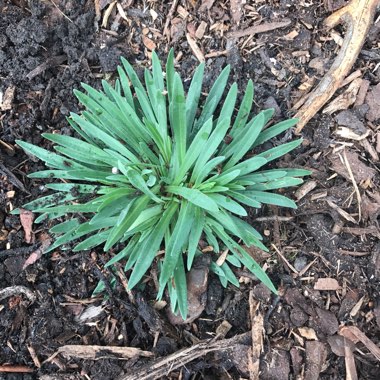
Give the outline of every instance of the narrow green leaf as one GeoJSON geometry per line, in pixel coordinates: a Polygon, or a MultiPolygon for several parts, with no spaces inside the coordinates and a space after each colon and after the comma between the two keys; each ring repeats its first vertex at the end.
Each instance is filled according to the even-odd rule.
{"type": "Polygon", "coordinates": [[[296,148],[301,144],[303,140],[302,139],[298,139],[288,143],[286,143],[270,149],[256,156],[259,157],[264,157],[269,162],[282,156],[296,148]]]}
{"type": "Polygon", "coordinates": [[[204,227],[204,231],[208,245],[212,247],[214,252],[218,253],[220,250],[219,244],[216,237],[215,236],[212,231],[212,230],[209,226],[205,225],[204,227]]]}
{"type": "Polygon", "coordinates": [[[191,269],[192,265],[201,235],[204,228],[205,222],[205,216],[204,211],[200,208],[195,208],[194,215],[194,220],[189,237],[189,242],[187,252],[187,270],[191,269]]]}
{"type": "Polygon", "coordinates": [[[191,178],[191,183],[197,178],[209,159],[210,159],[212,155],[216,152],[218,147],[223,140],[230,125],[228,119],[224,119],[222,120],[218,121],[217,125],[215,129],[210,136],[207,142],[205,151],[203,153],[198,159],[194,168],[192,177],[191,178]]]}
{"type": "Polygon", "coordinates": [[[232,199],[221,194],[209,194],[208,196],[212,199],[220,206],[231,212],[241,216],[247,216],[247,213],[245,209],[239,204],[232,199]]]}
{"type": "Polygon", "coordinates": [[[156,88],[162,92],[164,89],[164,81],[162,69],[160,61],[155,51],[153,51],[152,54],[152,67],[154,83],[156,88]]]}
{"type": "Polygon", "coordinates": [[[201,63],[196,69],[193,76],[187,95],[186,100],[186,123],[189,135],[191,133],[195,118],[198,107],[199,101],[201,94],[205,63],[201,63]]]}
{"type": "Polygon", "coordinates": [[[214,201],[208,196],[204,194],[200,191],[196,189],[192,188],[183,187],[177,186],[169,186],[165,189],[169,192],[180,196],[184,198],[195,205],[200,207],[208,211],[218,212],[218,206],[215,201],[214,201]]]}
{"type": "Polygon", "coordinates": [[[134,109],[134,107],[133,96],[130,88],[130,84],[127,76],[125,72],[120,65],[117,69],[118,70],[118,74],[120,79],[121,86],[123,90],[124,97],[130,106],[134,109]]]}
{"type": "Polygon", "coordinates": [[[200,155],[204,150],[212,128],[212,119],[209,119],[202,127],[198,132],[192,142],[186,154],[182,164],[179,169],[178,173],[174,181],[174,185],[178,185],[181,181],[185,175],[187,171],[191,168],[200,155]]]}
{"type": "Polygon", "coordinates": [[[119,241],[124,234],[130,227],[143,210],[144,210],[150,201],[150,197],[147,195],[143,195],[136,200],[131,206],[127,215],[126,214],[120,224],[116,225],[112,230],[106,242],[104,247],[104,251],[107,251],[119,241]]]}
{"type": "Polygon", "coordinates": [[[128,160],[134,163],[138,163],[139,161],[137,157],[119,141],[106,132],[103,131],[84,119],[75,114],[71,114],[71,116],[76,123],[89,135],[101,139],[105,145],[118,152],[124,157],[128,160]]]}
{"type": "Polygon", "coordinates": [[[283,177],[283,178],[276,180],[264,183],[259,183],[248,187],[248,190],[270,190],[284,188],[298,185],[303,183],[303,181],[301,178],[287,177],[283,177]]]}
{"type": "Polygon", "coordinates": [[[220,113],[219,117],[222,121],[225,118],[229,120],[231,120],[232,115],[235,107],[237,96],[237,94],[238,88],[236,83],[233,83],[233,84],[230,88],[226,97],[224,101],[222,109],[220,113]]]}
{"type": "Polygon", "coordinates": [[[241,131],[232,142],[231,144],[227,145],[228,146],[219,153],[227,157],[231,156],[230,160],[225,164],[225,169],[228,169],[232,167],[244,157],[244,156],[251,148],[256,139],[259,135],[264,125],[265,121],[264,115],[261,113],[252,119],[244,129],[241,129],[241,131]]]}
{"type": "Polygon", "coordinates": [[[178,260],[184,246],[188,246],[189,235],[193,219],[194,219],[194,207],[189,203],[183,200],[180,210],[177,221],[174,228],[165,250],[164,260],[159,279],[160,287],[165,287],[167,282],[173,275],[174,269],[176,268],[178,260]]]}
{"type": "Polygon", "coordinates": [[[137,189],[138,189],[150,197],[154,201],[159,203],[164,202],[159,198],[149,189],[145,181],[141,175],[137,170],[130,168],[125,168],[125,167],[120,161],[118,164],[119,169],[123,172],[124,175],[126,175],[132,185],[133,186],[137,189]]]}
{"type": "Polygon", "coordinates": [[[250,79],[247,84],[243,99],[239,108],[239,110],[230,133],[232,137],[235,137],[239,129],[245,126],[249,116],[252,106],[253,100],[254,88],[252,80],[250,79]]]}
{"type": "Polygon", "coordinates": [[[278,194],[261,191],[248,190],[244,192],[246,196],[263,203],[269,204],[296,209],[298,207],[297,206],[294,201],[284,196],[278,194]]]}
{"type": "Polygon", "coordinates": [[[179,164],[181,165],[185,156],[186,151],[187,139],[186,112],[186,107],[184,91],[182,83],[179,75],[176,73],[174,74],[173,91],[173,95],[170,104],[169,108],[170,124],[173,135],[174,141],[174,153],[179,164]]]}
{"type": "Polygon", "coordinates": [[[230,71],[230,67],[228,64],[222,71],[214,83],[208,95],[201,114],[199,118],[196,122],[192,131],[193,136],[203,124],[207,120],[213,115],[215,110],[219,103],[219,102],[223,95],[227,82],[230,71]]]}
{"type": "Polygon", "coordinates": [[[62,169],[66,170],[70,168],[74,168],[79,169],[85,167],[74,161],[56,154],[44,149],[29,143],[20,140],[16,140],[16,143],[27,152],[37,157],[46,163],[47,166],[52,167],[58,169],[62,169]]]}
{"type": "Polygon", "coordinates": [[[166,86],[168,94],[169,102],[171,102],[173,95],[174,73],[175,75],[174,62],[174,52],[173,48],[171,48],[168,55],[167,59],[166,68],[166,86]]]}
{"type": "Polygon", "coordinates": [[[176,299],[181,316],[185,320],[187,317],[187,307],[188,309],[187,300],[187,289],[186,276],[184,267],[183,258],[180,256],[176,267],[174,271],[174,280],[175,290],[177,295],[176,299]]]}
{"type": "Polygon", "coordinates": [[[200,168],[197,176],[192,177],[191,181],[194,182],[194,178],[195,180],[195,185],[199,185],[212,171],[212,170],[220,164],[225,160],[225,156],[218,156],[213,158],[209,161],[203,165],[203,168],[200,168]]]}
{"type": "Polygon", "coordinates": [[[261,206],[261,203],[255,199],[252,198],[247,196],[243,190],[242,192],[236,191],[231,190],[227,192],[227,194],[239,202],[251,207],[258,208],[262,207],[261,206]]]}
{"type": "Polygon", "coordinates": [[[269,140],[283,132],[294,126],[298,123],[298,119],[289,119],[284,121],[283,121],[276,124],[262,131],[257,139],[254,144],[253,147],[255,147],[269,140]]]}
{"type": "Polygon", "coordinates": [[[107,239],[110,232],[108,229],[107,231],[103,231],[99,233],[94,234],[75,246],[73,249],[73,252],[77,252],[83,250],[88,250],[93,248],[105,242],[107,239]]]}
{"type": "Polygon", "coordinates": [[[111,259],[106,263],[104,267],[106,268],[111,266],[130,255],[132,251],[135,246],[138,239],[138,238],[137,234],[133,240],[133,238],[131,239],[130,240],[124,249],[123,249],[111,259]]]}
{"type": "Polygon", "coordinates": [[[266,164],[268,162],[267,159],[258,155],[241,162],[234,166],[226,170],[224,173],[225,174],[238,170],[240,171],[240,176],[243,176],[250,173],[255,171],[266,164]]]}
{"type": "Polygon", "coordinates": [[[139,251],[139,255],[131,275],[129,279],[129,285],[130,289],[137,285],[148,269],[151,265],[155,257],[156,253],[159,249],[163,238],[166,231],[170,223],[172,218],[178,207],[178,204],[175,202],[171,202],[168,207],[163,214],[161,219],[159,223],[151,231],[150,235],[146,238],[139,251]]]}
{"type": "Polygon", "coordinates": [[[72,219],[56,225],[51,228],[49,230],[51,233],[58,234],[66,233],[77,227],[80,224],[78,219],[74,218],[75,219],[72,219]]]}
{"type": "Polygon", "coordinates": [[[225,274],[226,279],[235,286],[239,288],[240,285],[238,280],[233,272],[226,261],[221,266],[225,274]]]}

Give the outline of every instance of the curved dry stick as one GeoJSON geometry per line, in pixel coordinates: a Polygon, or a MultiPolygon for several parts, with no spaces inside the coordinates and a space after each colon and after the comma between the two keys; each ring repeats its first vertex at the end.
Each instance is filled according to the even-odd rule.
{"type": "Polygon", "coordinates": [[[315,115],[334,94],[350,71],[358,56],[364,43],[367,34],[374,18],[376,7],[380,4],[380,0],[351,0],[350,3],[332,14],[323,22],[327,28],[331,28],[342,22],[347,25],[347,29],[341,49],[338,54],[330,69],[317,86],[309,95],[306,101],[294,117],[300,118],[295,133],[299,134],[308,121],[315,115]]]}

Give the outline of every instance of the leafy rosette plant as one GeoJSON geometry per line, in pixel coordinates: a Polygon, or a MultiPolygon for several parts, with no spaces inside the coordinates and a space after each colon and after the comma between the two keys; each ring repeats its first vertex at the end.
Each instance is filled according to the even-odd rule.
{"type": "MultiPolygon", "coordinates": [[[[180,76],[175,70],[172,50],[167,59],[165,76],[156,53],[152,54],[152,72],[146,69],[144,74],[145,86],[127,61],[123,59],[114,88],[103,80],[103,91],[98,91],[83,83],[84,92],[75,91],[76,96],[86,109],[80,115],[72,113],[68,121],[79,138],[44,132],[43,137],[54,143],[55,153],[23,141],[16,141],[25,151],[44,161],[50,169],[29,174],[30,178],[56,178],[64,181],[45,185],[55,193],[30,202],[22,207],[42,214],[35,220],[58,219],[62,221],[49,230],[56,238],[47,252],[81,239],[71,250],[76,251],[88,250],[100,245],[114,255],[105,267],[111,267],[120,260],[126,262],[125,269],[129,274],[129,288],[136,287],[156,259],[159,275],[159,300],[168,289],[173,312],[180,312],[184,319],[187,314],[186,271],[191,269],[195,257],[202,254],[198,245],[201,238],[214,248],[214,259],[210,268],[218,275],[224,287],[229,283],[240,286],[231,268],[244,266],[275,293],[276,289],[265,272],[242,246],[255,246],[267,251],[259,232],[241,218],[248,215],[245,206],[259,208],[266,204],[295,208],[296,204],[285,196],[270,192],[275,189],[298,185],[309,172],[301,169],[262,169],[266,164],[300,146],[301,138],[255,154],[255,148],[295,125],[297,120],[293,118],[265,128],[274,111],[270,109],[251,117],[254,90],[252,80],[248,82],[242,102],[237,106],[238,87],[235,82],[223,98],[230,70],[229,65],[222,71],[205,99],[201,95],[204,64],[197,67],[186,96],[180,76]],[[215,262],[225,248],[229,251],[222,264],[215,262]],[[159,249],[164,249],[164,254],[157,256],[159,249]]],[[[102,283],[96,290],[102,290],[102,283]]]]}

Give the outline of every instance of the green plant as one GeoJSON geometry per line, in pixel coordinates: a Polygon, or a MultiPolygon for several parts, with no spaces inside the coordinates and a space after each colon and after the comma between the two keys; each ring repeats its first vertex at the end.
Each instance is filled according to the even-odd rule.
{"type": "Polygon", "coordinates": [[[152,54],[152,72],[145,70],[145,88],[129,63],[122,58],[122,67],[118,68],[119,78],[113,87],[103,80],[103,93],[83,84],[86,93],[73,91],[85,108],[81,116],[72,113],[68,121],[80,138],[48,133],[42,135],[54,143],[55,153],[23,141],[16,141],[25,151],[43,160],[50,169],[30,174],[30,178],[57,178],[65,181],[45,186],[57,192],[25,204],[25,208],[41,214],[36,221],[62,218],[72,213],[78,215],[54,226],[49,231],[57,237],[48,252],[82,237],[87,237],[74,246],[73,251],[87,250],[102,244],[105,252],[118,247],[119,251],[105,266],[110,267],[122,259],[126,260],[125,271],[131,270],[128,287],[135,288],[156,258],[159,272],[159,299],[167,287],[173,310],[186,318],[187,308],[186,269],[190,271],[195,256],[200,254],[198,243],[202,236],[213,248],[217,259],[222,243],[229,251],[222,265],[212,263],[211,268],[219,277],[225,287],[228,282],[240,286],[230,266],[244,266],[275,293],[275,288],[267,275],[248,253],[242,248],[239,242],[266,250],[257,231],[242,219],[247,213],[243,205],[259,209],[263,203],[295,208],[295,203],[286,197],[267,191],[302,184],[300,177],[309,174],[307,170],[295,169],[262,170],[262,166],[300,146],[301,139],[280,145],[266,151],[246,157],[253,149],[296,124],[296,119],[284,121],[264,129],[274,110],[266,110],[253,117],[249,117],[253,101],[253,83],[249,81],[236,115],[235,110],[238,90],[235,82],[229,89],[224,101],[222,99],[230,70],[228,66],[221,72],[205,100],[200,100],[204,68],[204,63],[196,69],[186,97],[179,74],[175,70],[172,50],[167,59],[165,76],[156,54],[152,54]],[[157,257],[157,252],[164,247],[164,255],[157,257]]]}

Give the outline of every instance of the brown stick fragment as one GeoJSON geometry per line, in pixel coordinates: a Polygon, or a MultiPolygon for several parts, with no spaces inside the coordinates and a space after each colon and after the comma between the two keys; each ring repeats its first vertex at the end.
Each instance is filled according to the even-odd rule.
{"type": "Polygon", "coordinates": [[[228,39],[229,38],[239,38],[247,35],[251,35],[271,31],[279,28],[283,28],[291,24],[291,20],[287,19],[286,20],[279,22],[264,23],[259,25],[252,26],[245,29],[231,32],[227,34],[228,39]]]}
{"type": "Polygon", "coordinates": [[[186,37],[189,45],[194,54],[199,61],[200,62],[204,62],[205,60],[205,58],[202,52],[198,46],[194,38],[193,39],[189,33],[186,33],[186,37]]]}
{"type": "Polygon", "coordinates": [[[61,64],[67,60],[67,56],[65,55],[58,55],[60,56],[55,56],[47,59],[44,63],[41,64],[31,71],[26,75],[26,79],[30,80],[32,79],[43,72],[51,67],[53,67],[61,64]]]}
{"type": "Polygon", "coordinates": [[[315,89],[309,95],[307,100],[295,115],[299,120],[295,133],[299,134],[307,123],[325,104],[334,94],[350,71],[357,58],[364,43],[366,36],[373,21],[376,9],[379,4],[379,0],[351,0],[350,3],[332,14],[325,20],[324,24],[327,28],[331,28],[343,22],[347,25],[347,29],[342,46],[337,56],[330,69],[323,78],[315,89]]]}
{"type": "Polygon", "coordinates": [[[179,368],[183,368],[188,363],[207,354],[214,352],[222,352],[232,350],[238,344],[250,344],[251,340],[250,338],[251,333],[247,332],[228,339],[208,341],[204,340],[187,348],[178,351],[166,357],[160,358],[138,369],[131,373],[123,375],[117,378],[117,380],[152,380],[160,378],[167,377],[169,373],[179,368]]]}
{"type": "Polygon", "coordinates": [[[0,367],[0,373],[30,373],[34,372],[34,369],[23,365],[3,365],[1,366],[0,367]]]}

